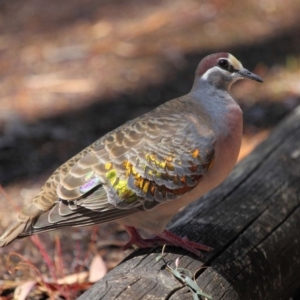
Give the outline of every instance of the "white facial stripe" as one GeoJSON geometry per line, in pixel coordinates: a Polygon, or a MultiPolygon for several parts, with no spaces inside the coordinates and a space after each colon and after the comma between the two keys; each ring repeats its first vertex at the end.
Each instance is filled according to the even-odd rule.
{"type": "Polygon", "coordinates": [[[216,67],[212,68],[206,71],[201,77],[201,79],[206,80],[207,80],[210,74],[213,70],[213,69],[216,67]]]}
{"type": "Polygon", "coordinates": [[[205,80],[209,80],[208,79],[211,73],[215,72],[218,71],[216,72],[221,72],[225,74],[227,73],[228,75],[228,71],[221,68],[217,66],[213,66],[215,67],[211,68],[204,73],[201,77],[201,79],[205,80]]]}
{"type": "Polygon", "coordinates": [[[229,54],[229,58],[228,59],[231,65],[232,65],[235,70],[240,70],[244,67],[242,65],[233,55],[229,54]]]}

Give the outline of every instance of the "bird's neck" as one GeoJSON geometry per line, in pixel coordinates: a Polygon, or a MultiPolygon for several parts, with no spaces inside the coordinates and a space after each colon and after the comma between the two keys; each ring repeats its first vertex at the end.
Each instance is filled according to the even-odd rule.
{"type": "Polygon", "coordinates": [[[228,90],[224,89],[220,89],[215,87],[208,82],[203,80],[196,83],[193,87],[190,93],[191,97],[198,103],[201,108],[207,115],[211,121],[211,126],[215,132],[223,135],[227,131],[229,132],[236,124],[235,116],[240,117],[241,111],[239,106],[235,100],[233,99],[228,90]]]}

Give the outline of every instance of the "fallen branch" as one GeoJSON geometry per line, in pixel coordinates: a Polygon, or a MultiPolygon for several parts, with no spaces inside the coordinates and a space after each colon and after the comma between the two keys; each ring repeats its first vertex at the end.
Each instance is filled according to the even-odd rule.
{"type": "Polygon", "coordinates": [[[215,300],[219,299],[226,300],[288,299],[300,285],[299,275],[300,265],[300,108],[298,108],[275,129],[269,138],[235,168],[230,177],[219,187],[189,206],[176,217],[172,223],[170,229],[181,235],[213,247],[213,251],[198,258],[180,249],[173,247],[166,247],[164,257],[159,260],[155,259],[161,254],[161,248],[136,251],[81,296],[79,300],[114,299],[165,299],[172,300],[193,299],[193,295],[188,287],[174,276],[167,267],[175,268],[175,259],[180,257],[179,266],[196,275],[196,283],[205,294],[209,295],[215,300]]]}

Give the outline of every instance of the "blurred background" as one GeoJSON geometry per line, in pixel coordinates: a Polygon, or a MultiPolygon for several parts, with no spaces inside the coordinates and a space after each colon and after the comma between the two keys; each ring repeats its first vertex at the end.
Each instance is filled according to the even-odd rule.
{"type": "MultiPolygon", "coordinates": [[[[59,165],[109,131],[129,120],[146,112],[166,101],[187,93],[191,88],[197,63],[207,54],[223,51],[232,53],[250,70],[264,78],[263,84],[248,81],[238,82],[232,92],[244,111],[244,135],[240,159],[247,155],[256,145],[266,138],[274,126],[300,103],[300,0],[294,0],[211,0],[207,1],[185,0],[143,0],[82,0],[62,1],[18,0],[10,1],[0,0],[0,182],[3,187],[0,191],[0,227],[1,233],[18,212],[13,205],[20,207],[31,200],[43,183],[59,165]]],[[[96,253],[103,259],[103,273],[115,266],[128,252],[121,252],[120,247],[127,239],[126,233],[117,224],[109,223],[92,228],[70,229],[39,235],[51,258],[55,253],[55,236],[61,239],[65,274],[88,269],[96,253]]],[[[9,276],[4,262],[10,250],[23,254],[43,272],[47,273],[48,267],[38,249],[29,238],[17,241],[6,248],[0,250],[0,277],[6,280],[24,277],[24,270],[9,276]]]]}

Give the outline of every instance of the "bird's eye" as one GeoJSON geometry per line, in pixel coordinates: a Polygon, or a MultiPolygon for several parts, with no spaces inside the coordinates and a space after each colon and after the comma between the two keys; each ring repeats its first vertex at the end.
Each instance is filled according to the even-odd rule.
{"type": "Polygon", "coordinates": [[[219,66],[224,69],[228,70],[229,66],[229,64],[227,60],[225,59],[220,59],[218,63],[219,66]]]}

